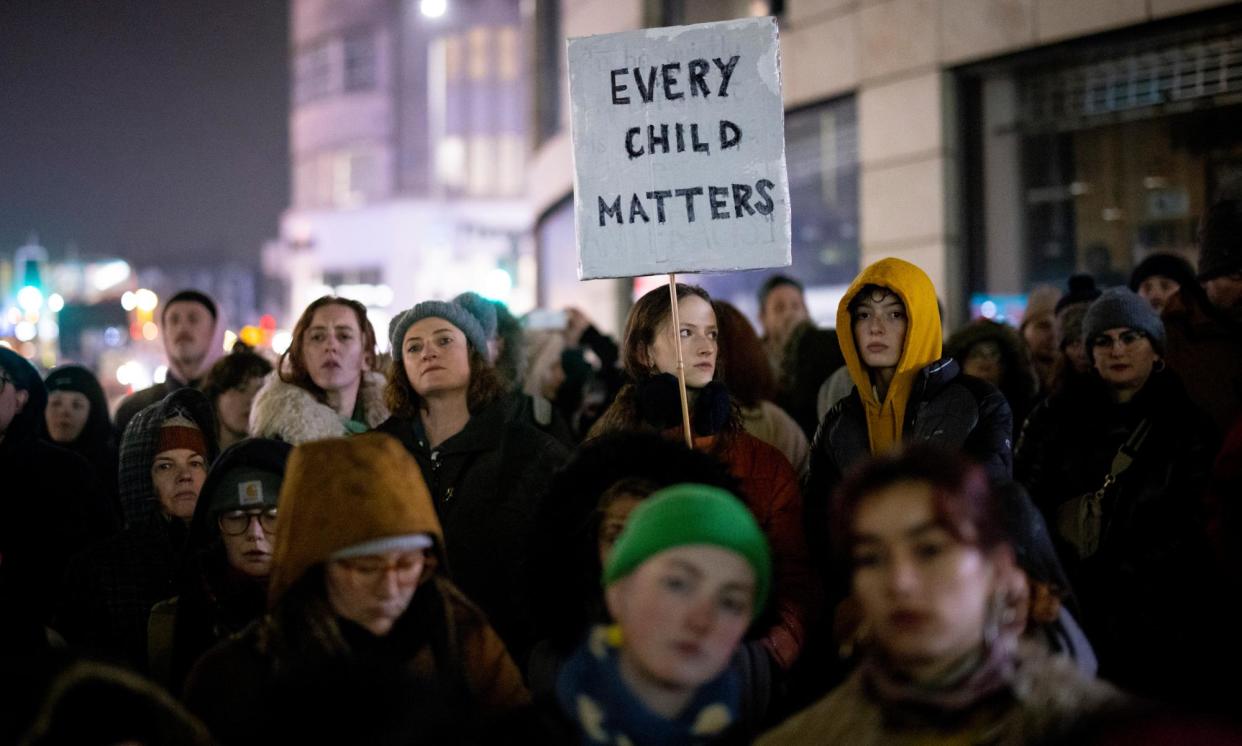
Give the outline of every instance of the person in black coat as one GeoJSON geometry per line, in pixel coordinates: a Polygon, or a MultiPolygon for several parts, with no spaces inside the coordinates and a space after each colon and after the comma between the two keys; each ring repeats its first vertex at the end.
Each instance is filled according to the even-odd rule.
{"type": "Polygon", "coordinates": [[[48,392],[48,404],[40,428],[41,437],[80,455],[93,466],[99,486],[98,491],[101,501],[95,508],[92,522],[101,538],[120,528],[120,513],[117,484],[118,474],[118,438],[109,417],[107,400],[99,381],[91,371],[79,365],[64,365],[49,372],[44,382],[48,392]]]}
{"type": "Polygon", "coordinates": [[[1217,443],[1210,418],[1194,406],[1177,376],[1163,366],[1164,326],[1150,305],[1126,288],[1112,288],[1091,305],[1084,322],[1084,338],[1096,371],[1089,383],[1049,397],[1031,413],[1018,445],[1015,472],[1048,520],[1083,612],[1082,622],[1099,655],[1101,675],[1137,693],[1160,696],[1191,696],[1212,658],[1206,647],[1216,621],[1207,603],[1214,597],[1212,561],[1206,543],[1202,494],[1206,485],[1217,443]],[[1118,456],[1123,449],[1130,459],[1128,468],[1118,456]]]}
{"type": "Polygon", "coordinates": [[[1005,479],[1012,475],[1012,412],[1001,392],[987,382],[963,374],[957,360],[942,356],[941,329],[934,285],[918,267],[897,259],[884,259],[864,269],[846,292],[839,305],[837,331],[855,389],[826,414],[813,440],[806,502],[823,505],[845,471],[871,455],[883,452],[905,441],[933,441],[949,449],[961,450],[984,467],[991,479],[1005,479]]]}
{"type": "Polygon", "coordinates": [[[92,518],[103,501],[97,494],[93,469],[82,457],[37,437],[48,395],[36,369],[16,352],[0,346],[0,553],[10,585],[10,597],[19,599],[37,621],[48,623],[60,592],[61,580],[69,557],[85,548],[101,534],[93,532],[92,518]]]}
{"type": "Polygon", "coordinates": [[[223,450],[205,479],[191,526],[179,572],[177,596],[159,603],[152,609],[148,630],[149,671],[152,678],[174,692],[179,692],[193,662],[218,641],[241,630],[266,612],[266,594],[277,524],[277,504],[285,468],[292,446],[281,441],[248,437],[223,450]]]}
{"type": "Polygon", "coordinates": [[[123,436],[120,457],[120,498],[126,529],[74,558],[67,569],[61,607],[55,626],[71,644],[89,652],[97,653],[142,670],[146,668],[147,634],[150,611],[156,603],[176,594],[176,570],[207,469],[217,454],[214,419],[210,402],[197,389],[180,389],[135,415],[123,436]]]}
{"type": "Polygon", "coordinates": [[[519,665],[524,663],[534,641],[528,570],[535,519],[554,471],[568,458],[567,448],[523,419],[514,419],[501,380],[485,357],[488,341],[477,318],[457,303],[426,301],[394,317],[389,329],[394,358],[386,390],[387,404],[394,415],[376,429],[396,437],[417,460],[430,489],[445,534],[449,576],[485,613],[519,665]]]}

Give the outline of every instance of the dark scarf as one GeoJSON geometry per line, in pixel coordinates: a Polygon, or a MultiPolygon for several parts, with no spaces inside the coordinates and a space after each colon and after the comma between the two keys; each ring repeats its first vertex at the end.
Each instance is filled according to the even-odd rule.
{"type": "Polygon", "coordinates": [[[596,627],[586,642],[566,663],[557,680],[556,699],[563,713],[576,724],[583,743],[618,743],[623,736],[631,743],[649,746],[686,746],[714,743],[726,735],[738,720],[741,688],[740,676],[731,666],[715,679],[700,687],[680,715],[671,720],[654,713],[630,691],[622,679],[619,661],[619,649],[608,640],[607,627],[596,627]]]}

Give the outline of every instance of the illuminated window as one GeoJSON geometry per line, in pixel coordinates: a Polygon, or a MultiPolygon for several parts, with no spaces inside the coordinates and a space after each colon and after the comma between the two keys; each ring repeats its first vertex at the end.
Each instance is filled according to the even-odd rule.
{"type": "Polygon", "coordinates": [[[472,80],[482,80],[487,78],[491,67],[489,45],[491,41],[491,30],[486,27],[474,27],[468,33],[470,51],[469,58],[469,75],[472,80]]]}
{"type": "Polygon", "coordinates": [[[497,45],[498,51],[497,70],[498,78],[503,81],[513,81],[518,79],[521,62],[519,33],[515,27],[503,27],[497,30],[497,45]]]}
{"type": "Polygon", "coordinates": [[[463,44],[460,36],[446,36],[440,41],[443,45],[445,75],[446,81],[453,81],[458,79],[462,76],[463,64],[463,44]]]}

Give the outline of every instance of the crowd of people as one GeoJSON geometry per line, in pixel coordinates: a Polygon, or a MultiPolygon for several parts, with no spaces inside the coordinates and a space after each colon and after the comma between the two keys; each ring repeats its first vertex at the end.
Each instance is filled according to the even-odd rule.
{"type": "Polygon", "coordinates": [[[666,288],[639,297],[615,341],[571,308],[562,329],[526,329],[504,306],[471,293],[413,304],[377,333],[359,302],[328,295],[307,306],[278,360],[242,346],[223,356],[215,301],[194,289],[171,296],[158,315],[170,372],[163,383],[127,396],[113,418],[95,374],[76,364],[41,373],[15,351],[0,347],[0,661],[0,741],[30,744],[489,743],[676,744],[1087,743],[1236,742],[1242,640],[1235,625],[1242,597],[1242,203],[1222,201],[1204,215],[1196,267],[1177,255],[1147,256],[1124,287],[1100,287],[1086,274],[1033,290],[1019,326],[983,319],[945,330],[936,288],[921,267],[888,257],[863,269],[841,298],[834,330],[815,326],[798,279],[776,274],[759,288],[761,335],[738,309],[689,283],[666,288]]]}

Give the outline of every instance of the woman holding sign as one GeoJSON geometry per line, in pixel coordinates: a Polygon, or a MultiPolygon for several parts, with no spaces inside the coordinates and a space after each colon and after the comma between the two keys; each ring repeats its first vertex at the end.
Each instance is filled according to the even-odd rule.
{"type": "Polygon", "coordinates": [[[717,366],[718,342],[717,320],[709,294],[697,286],[676,285],[680,326],[674,336],[669,290],[663,287],[650,291],[634,305],[627,320],[622,347],[622,364],[633,383],[627,384],[590,433],[591,437],[622,430],[657,431],[676,441],[683,439],[681,409],[676,376],[678,354],[673,339],[680,339],[695,449],[717,456],[740,482],[746,505],[755,516],[772,547],[775,577],[774,608],[760,618],[762,638],[748,645],[759,681],[753,682],[763,691],[769,661],[786,672],[801,654],[807,627],[820,606],[817,583],[809,564],[802,524],[802,500],[793,468],[778,450],[743,431],[738,407],[719,378],[717,366]]]}

